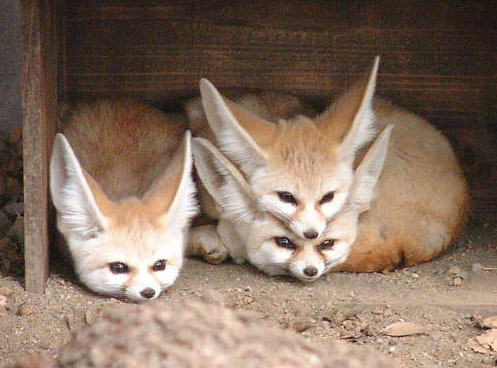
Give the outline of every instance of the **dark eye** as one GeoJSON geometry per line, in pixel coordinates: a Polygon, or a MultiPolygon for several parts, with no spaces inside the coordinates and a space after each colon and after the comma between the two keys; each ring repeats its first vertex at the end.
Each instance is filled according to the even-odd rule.
{"type": "Polygon", "coordinates": [[[278,246],[283,248],[292,250],[296,248],[295,244],[290,240],[286,237],[275,237],[274,240],[275,242],[278,246]]]}
{"type": "Polygon", "coordinates": [[[327,203],[331,201],[334,197],[334,192],[327,192],[329,193],[325,194],[319,202],[321,204],[327,203]]]}
{"type": "Polygon", "coordinates": [[[163,271],[166,267],[166,260],[157,260],[152,267],[152,270],[155,271],[163,271]]]}
{"type": "Polygon", "coordinates": [[[277,192],[277,193],[279,197],[283,202],[290,203],[296,205],[297,205],[297,201],[291,193],[287,192],[277,192]]]}
{"type": "Polygon", "coordinates": [[[110,263],[109,266],[110,271],[115,274],[122,274],[127,273],[129,272],[129,268],[126,264],[119,262],[113,262],[115,263],[110,263]]]}
{"type": "Polygon", "coordinates": [[[318,245],[318,250],[321,251],[326,250],[330,250],[333,246],[335,242],[335,240],[331,239],[329,239],[322,242],[322,243],[318,245]]]}

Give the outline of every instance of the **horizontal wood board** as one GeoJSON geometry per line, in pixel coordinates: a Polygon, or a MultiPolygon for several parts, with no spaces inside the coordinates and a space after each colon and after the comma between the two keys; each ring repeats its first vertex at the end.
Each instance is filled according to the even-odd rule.
{"type": "Polygon", "coordinates": [[[489,1],[285,1],[180,1],[82,0],[65,4],[63,54],[61,70],[64,94],[67,98],[95,98],[112,95],[135,95],[153,102],[175,101],[198,93],[198,80],[205,76],[223,91],[254,90],[283,91],[308,96],[324,103],[343,90],[369,66],[375,55],[382,55],[378,85],[378,94],[427,118],[449,136],[462,160],[477,200],[478,211],[484,215],[496,213],[497,194],[495,189],[497,153],[496,111],[497,69],[497,2],[489,1]]]}

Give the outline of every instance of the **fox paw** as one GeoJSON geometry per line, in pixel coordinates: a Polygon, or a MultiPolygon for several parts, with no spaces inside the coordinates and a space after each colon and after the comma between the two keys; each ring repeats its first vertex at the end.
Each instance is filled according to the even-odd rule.
{"type": "Polygon", "coordinates": [[[189,244],[188,251],[189,255],[197,256],[201,256],[208,262],[212,264],[219,264],[226,260],[229,255],[229,251],[223,243],[218,235],[215,227],[211,225],[205,225],[207,226],[202,226],[192,229],[189,244]]]}
{"type": "Polygon", "coordinates": [[[228,250],[221,244],[219,244],[215,247],[211,247],[207,250],[204,243],[204,246],[200,250],[202,256],[204,260],[212,264],[219,264],[223,262],[228,258],[229,254],[228,250]]]}

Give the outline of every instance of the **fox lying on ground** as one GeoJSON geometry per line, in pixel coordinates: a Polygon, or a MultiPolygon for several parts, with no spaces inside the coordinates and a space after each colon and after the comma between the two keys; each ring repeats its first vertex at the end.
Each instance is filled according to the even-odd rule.
{"type": "MultiPolygon", "coordinates": [[[[377,58],[368,77],[357,82],[323,113],[311,119],[302,115],[288,120],[282,119],[272,122],[258,115],[258,110],[247,104],[238,104],[221,96],[212,84],[205,79],[200,82],[203,111],[191,104],[187,109],[192,130],[216,142],[223,153],[239,167],[253,193],[258,211],[271,213],[301,239],[321,239],[328,223],[344,208],[352,185],[354,168],[361,159],[361,149],[369,144],[378,131],[390,124],[394,126],[385,165],[377,187],[377,197],[369,210],[361,216],[357,240],[352,249],[348,259],[339,269],[349,271],[368,272],[413,265],[433,259],[450,246],[463,229],[468,217],[469,192],[460,167],[447,139],[424,119],[381,100],[373,101],[379,59],[377,58]],[[207,122],[214,136],[205,133],[207,122]]],[[[233,224],[226,224],[221,215],[217,229],[206,227],[192,229],[193,248],[213,263],[222,261],[229,253],[221,244],[218,236],[230,238],[220,233],[234,233],[233,224]]],[[[217,216],[205,196],[201,202],[207,214],[217,216]]]]}
{"type": "Polygon", "coordinates": [[[90,104],[82,103],[61,117],[60,132],[56,135],[50,167],[50,187],[52,199],[57,211],[57,227],[64,237],[73,259],[76,271],[81,280],[89,289],[102,294],[127,297],[136,300],[154,299],[166,288],[173,284],[182,266],[187,232],[190,220],[196,213],[195,188],[191,175],[192,164],[190,133],[186,131],[186,122],[182,116],[166,115],[151,107],[130,99],[118,100],[105,100],[90,104]]]}
{"type": "MultiPolygon", "coordinates": [[[[254,193],[242,175],[233,164],[220,153],[218,149],[207,140],[202,138],[194,138],[193,145],[194,162],[199,176],[218,207],[226,230],[219,228],[219,240],[239,262],[246,260],[270,275],[292,275],[303,281],[312,281],[346,261],[357,233],[359,215],[368,210],[375,193],[375,186],[382,170],[386,154],[392,126],[388,126],[380,135],[370,149],[355,172],[349,195],[341,211],[328,223],[321,236],[315,239],[303,239],[297,236],[277,218],[269,212],[259,211],[254,193]]],[[[193,243],[200,239],[192,239],[193,243]]]]}

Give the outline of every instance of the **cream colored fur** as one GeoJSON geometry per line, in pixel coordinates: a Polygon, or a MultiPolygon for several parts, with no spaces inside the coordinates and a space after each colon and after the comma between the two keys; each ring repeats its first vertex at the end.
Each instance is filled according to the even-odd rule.
{"type": "Polygon", "coordinates": [[[207,140],[200,138],[194,138],[193,150],[197,172],[218,206],[221,218],[217,228],[213,226],[205,226],[193,229],[192,241],[196,248],[210,249],[209,257],[229,255],[237,262],[249,261],[263,271],[271,275],[291,275],[305,281],[312,281],[346,261],[356,234],[357,224],[360,214],[368,210],[375,193],[374,189],[380,175],[386,154],[392,126],[385,129],[368,152],[355,174],[348,199],[342,211],[330,221],[320,238],[313,240],[303,240],[298,237],[271,214],[258,209],[252,190],[236,167],[228,160],[207,140]],[[293,245],[291,249],[277,245],[283,239],[293,245]],[[322,248],[322,243],[333,242],[330,247],[322,248]]]}
{"type": "MultiPolygon", "coordinates": [[[[213,132],[217,143],[225,155],[239,166],[255,193],[260,210],[271,212],[302,238],[314,238],[319,236],[328,222],[341,208],[346,200],[353,173],[352,165],[357,151],[372,140],[375,132],[372,108],[372,101],[378,64],[376,59],[370,75],[359,82],[327,111],[319,116],[312,118],[303,114],[313,111],[295,97],[274,94],[270,99],[266,93],[260,96],[244,95],[237,104],[221,96],[212,84],[206,80],[201,80],[200,87],[205,118],[197,103],[193,102],[186,107],[191,127],[195,135],[200,135],[214,142],[213,132]],[[296,201],[290,202],[281,199],[281,193],[290,194],[296,201]],[[212,133],[206,129],[207,121],[212,133]],[[324,203],[325,197],[333,196],[324,203]]],[[[207,212],[212,212],[208,200],[203,198],[202,203],[207,212]]]]}
{"type": "Polygon", "coordinates": [[[162,290],[173,284],[183,264],[186,235],[190,220],[196,214],[195,189],[191,175],[192,163],[190,143],[190,133],[185,131],[184,117],[171,115],[165,115],[155,109],[133,100],[104,100],[91,104],[80,104],[73,109],[67,109],[60,122],[60,130],[55,139],[50,168],[50,187],[52,199],[57,210],[57,227],[64,236],[78,275],[84,284],[94,291],[108,295],[123,296],[136,300],[155,299],[162,290]],[[124,272],[116,272],[116,264],[124,265],[124,272]],[[156,267],[162,263],[166,267],[156,267]]]}
{"type": "MultiPolygon", "coordinates": [[[[362,158],[361,147],[367,144],[377,131],[389,124],[394,124],[390,147],[385,163],[384,171],[378,184],[378,199],[371,204],[371,209],[361,217],[360,231],[347,262],[340,269],[350,271],[369,272],[426,262],[438,256],[452,244],[466,224],[469,211],[469,191],[455,155],[446,138],[424,119],[381,100],[372,101],[378,63],[377,58],[369,76],[356,83],[322,114],[314,118],[299,116],[289,120],[281,119],[275,123],[257,115],[258,111],[243,103],[237,104],[221,96],[213,86],[205,80],[201,82],[202,102],[217,145],[242,171],[255,198],[258,211],[272,213],[298,236],[304,239],[307,226],[314,226],[319,238],[329,222],[343,209],[349,195],[355,166],[362,158]],[[279,191],[290,191],[297,200],[297,204],[281,203],[277,195],[279,191]],[[325,193],[334,192],[333,200],[323,206],[319,202],[325,193]]],[[[207,121],[197,119],[191,124],[197,131],[202,132],[198,127],[207,125],[207,121]]]]}

